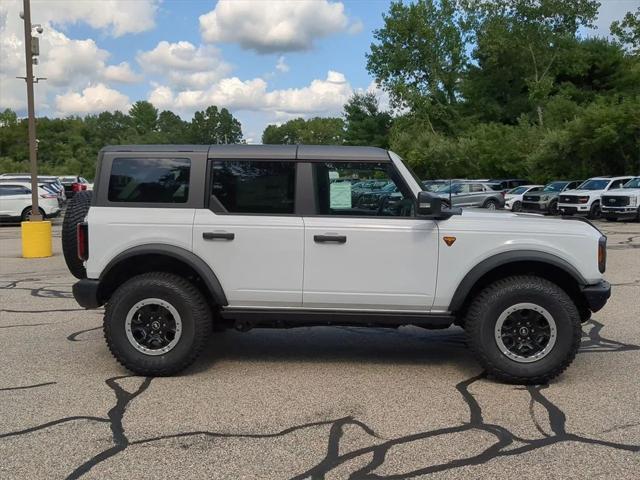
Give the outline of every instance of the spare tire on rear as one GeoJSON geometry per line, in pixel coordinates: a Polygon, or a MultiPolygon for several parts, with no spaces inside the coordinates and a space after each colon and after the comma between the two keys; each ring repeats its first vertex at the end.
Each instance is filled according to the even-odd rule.
{"type": "Polygon", "coordinates": [[[63,222],[61,239],[62,243],[62,248],[66,264],[72,275],[79,279],[86,278],[86,270],[82,260],[78,257],[77,240],[77,225],[83,221],[89,210],[92,196],[92,191],[80,191],[75,194],[69,202],[66,211],[63,222]]]}

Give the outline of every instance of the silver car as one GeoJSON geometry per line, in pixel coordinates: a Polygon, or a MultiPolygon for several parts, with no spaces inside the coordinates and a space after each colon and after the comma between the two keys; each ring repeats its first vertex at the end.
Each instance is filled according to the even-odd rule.
{"type": "Polygon", "coordinates": [[[505,200],[500,184],[493,184],[486,182],[456,182],[439,189],[435,193],[441,197],[446,205],[456,207],[479,207],[494,210],[500,208],[504,208],[505,200]],[[449,198],[452,204],[449,205],[449,198]]]}

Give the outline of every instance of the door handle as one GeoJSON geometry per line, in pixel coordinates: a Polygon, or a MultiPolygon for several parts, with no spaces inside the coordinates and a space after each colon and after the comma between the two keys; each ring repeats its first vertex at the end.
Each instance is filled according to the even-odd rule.
{"type": "Polygon", "coordinates": [[[314,235],[314,241],[317,243],[337,243],[342,244],[346,243],[347,237],[343,235],[314,235]]]}
{"type": "Polygon", "coordinates": [[[222,232],[203,232],[202,237],[206,240],[217,240],[215,239],[227,240],[231,241],[235,238],[235,234],[234,233],[222,232]]]}

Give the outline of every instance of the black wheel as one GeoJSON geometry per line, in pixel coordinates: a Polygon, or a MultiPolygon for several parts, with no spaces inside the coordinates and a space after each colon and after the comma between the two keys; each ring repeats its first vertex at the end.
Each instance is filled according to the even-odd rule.
{"type": "Polygon", "coordinates": [[[602,214],[600,206],[600,203],[596,201],[596,202],[593,203],[588,216],[591,219],[598,219],[600,218],[602,214]]]}
{"type": "Polygon", "coordinates": [[[491,199],[489,199],[483,204],[483,208],[485,208],[492,211],[497,209],[498,205],[498,204],[495,200],[491,199]]]}
{"type": "Polygon", "coordinates": [[[519,212],[522,210],[522,206],[521,202],[517,201],[512,205],[512,211],[515,212],[519,212]]]}
{"type": "Polygon", "coordinates": [[[147,376],[164,376],[174,374],[186,368],[197,358],[212,330],[212,314],[204,296],[191,282],[177,275],[161,272],[152,272],[133,277],[117,289],[106,306],[104,321],[104,334],[108,346],[116,360],[129,370],[137,374],[147,376]]]}
{"type": "MultiPolygon", "coordinates": [[[[31,216],[32,210],[32,206],[29,206],[24,209],[21,215],[21,221],[28,221],[30,216],[31,216]]],[[[43,219],[47,218],[46,217],[45,211],[40,207],[38,207],[39,212],[43,219]]]]}
{"type": "Polygon", "coordinates": [[[551,201],[548,208],[548,211],[550,215],[558,215],[559,213],[558,205],[558,201],[556,200],[552,201],[551,201]]]}
{"type": "Polygon", "coordinates": [[[82,260],[78,258],[77,247],[77,234],[76,232],[77,224],[82,222],[89,211],[92,195],[92,191],[82,191],[76,193],[69,202],[64,216],[61,235],[62,248],[66,264],[72,275],[80,279],[86,278],[86,270],[82,260]]]}
{"type": "Polygon", "coordinates": [[[564,290],[548,280],[533,276],[513,276],[498,281],[485,288],[472,302],[465,321],[465,329],[468,343],[489,375],[506,382],[524,384],[537,384],[546,383],[563,372],[574,359],[580,343],[581,333],[580,315],[577,308],[564,290]]]}

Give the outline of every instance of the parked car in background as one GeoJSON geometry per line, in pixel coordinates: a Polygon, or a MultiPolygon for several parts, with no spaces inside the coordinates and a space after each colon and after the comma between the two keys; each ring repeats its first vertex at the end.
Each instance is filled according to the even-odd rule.
{"type": "Polygon", "coordinates": [[[78,176],[60,176],[60,181],[64,187],[67,198],[71,198],[74,194],[80,191],[84,191],[89,190],[88,187],[89,183],[84,177],[78,176]]]}
{"type": "Polygon", "coordinates": [[[616,221],[620,219],[630,218],[640,222],[640,176],[631,179],[619,189],[610,189],[607,193],[602,195],[601,202],[601,208],[603,216],[609,221],[616,221]]]}
{"type": "MultiPolygon", "coordinates": [[[[10,220],[17,220],[26,221],[31,214],[32,204],[32,192],[30,183],[9,180],[0,181],[0,218],[10,220]]],[[[45,218],[49,218],[57,216],[60,212],[60,206],[58,201],[57,194],[53,192],[44,185],[39,185],[38,189],[40,214],[45,218]]]]}
{"type": "Polygon", "coordinates": [[[453,183],[434,192],[434,193],[442,198],[444,205],[458,207],[479,207],[494,210],[500,208],[504,208],[505,202],[503,192],[496,190],[500,184],[494,184],[471,181],[453,183]]]}
{"type": "Polygon", "coordinates": [[[543,185],[521,185],[523,186],[516,187],[508,191],[505,195],[505,208],[514,212],[519,212],[522,208],[523,196],[528,193],[536,192],[540,191],[543,187],[543,185]]]}
{"type": "Polygon", "coordinates": [[[362,194],[356,204],[357,208],[369,211],[376,211],[380,215],[385,215],[386,213],[393,212],[396,204],[402,200],[403,196],[394,182],[390,182],[379,190],[362,194]]]}
{"type": "Polygon", "coordinates": [[[523,196],[522,207],[522,212],[538,213],[556,215],[559,213],[558,206],[558,197],[563,191],[576,189],[584,181],[580,180],[567,181],[562,180],[551,182],[544,186],[542,190],[534,193],[530,192],[523,196]]]}
{"type": "Polygon", "coordinates": [[[601,217],[601,198],[602,194],[611,190],[620,188],[626,183],[634,177],[630,176],[622,176],[620,177],[595,177],[587,180],[575,190],[569,190],[562,193],[559,197],[558,208],[563,215],[583,214],[592,219],[601,217]]]}
{"type": "Polygon", "coordinates": [[[528,180],[524,179],[489,179],[486,183],[496,184],[500,184],[502,190],[506,193],[507,191],[522,185],[528,185],[532,183],[528,180]]]}
{"type": "MultiPolygon", "coordinates": [[[[51,191],[55,192],[61,206],[66,200],[66,195],[64,187],[57,176],[50,176],[38,175],[38,183],[41,185],[46,185],[51,191]]],[[[18,173],[14,174],[4,174],[0,175],[0,181],[11,181],[26,182],[30,184],[31,180],[31,175],[27,173],[18,173]]]]}

